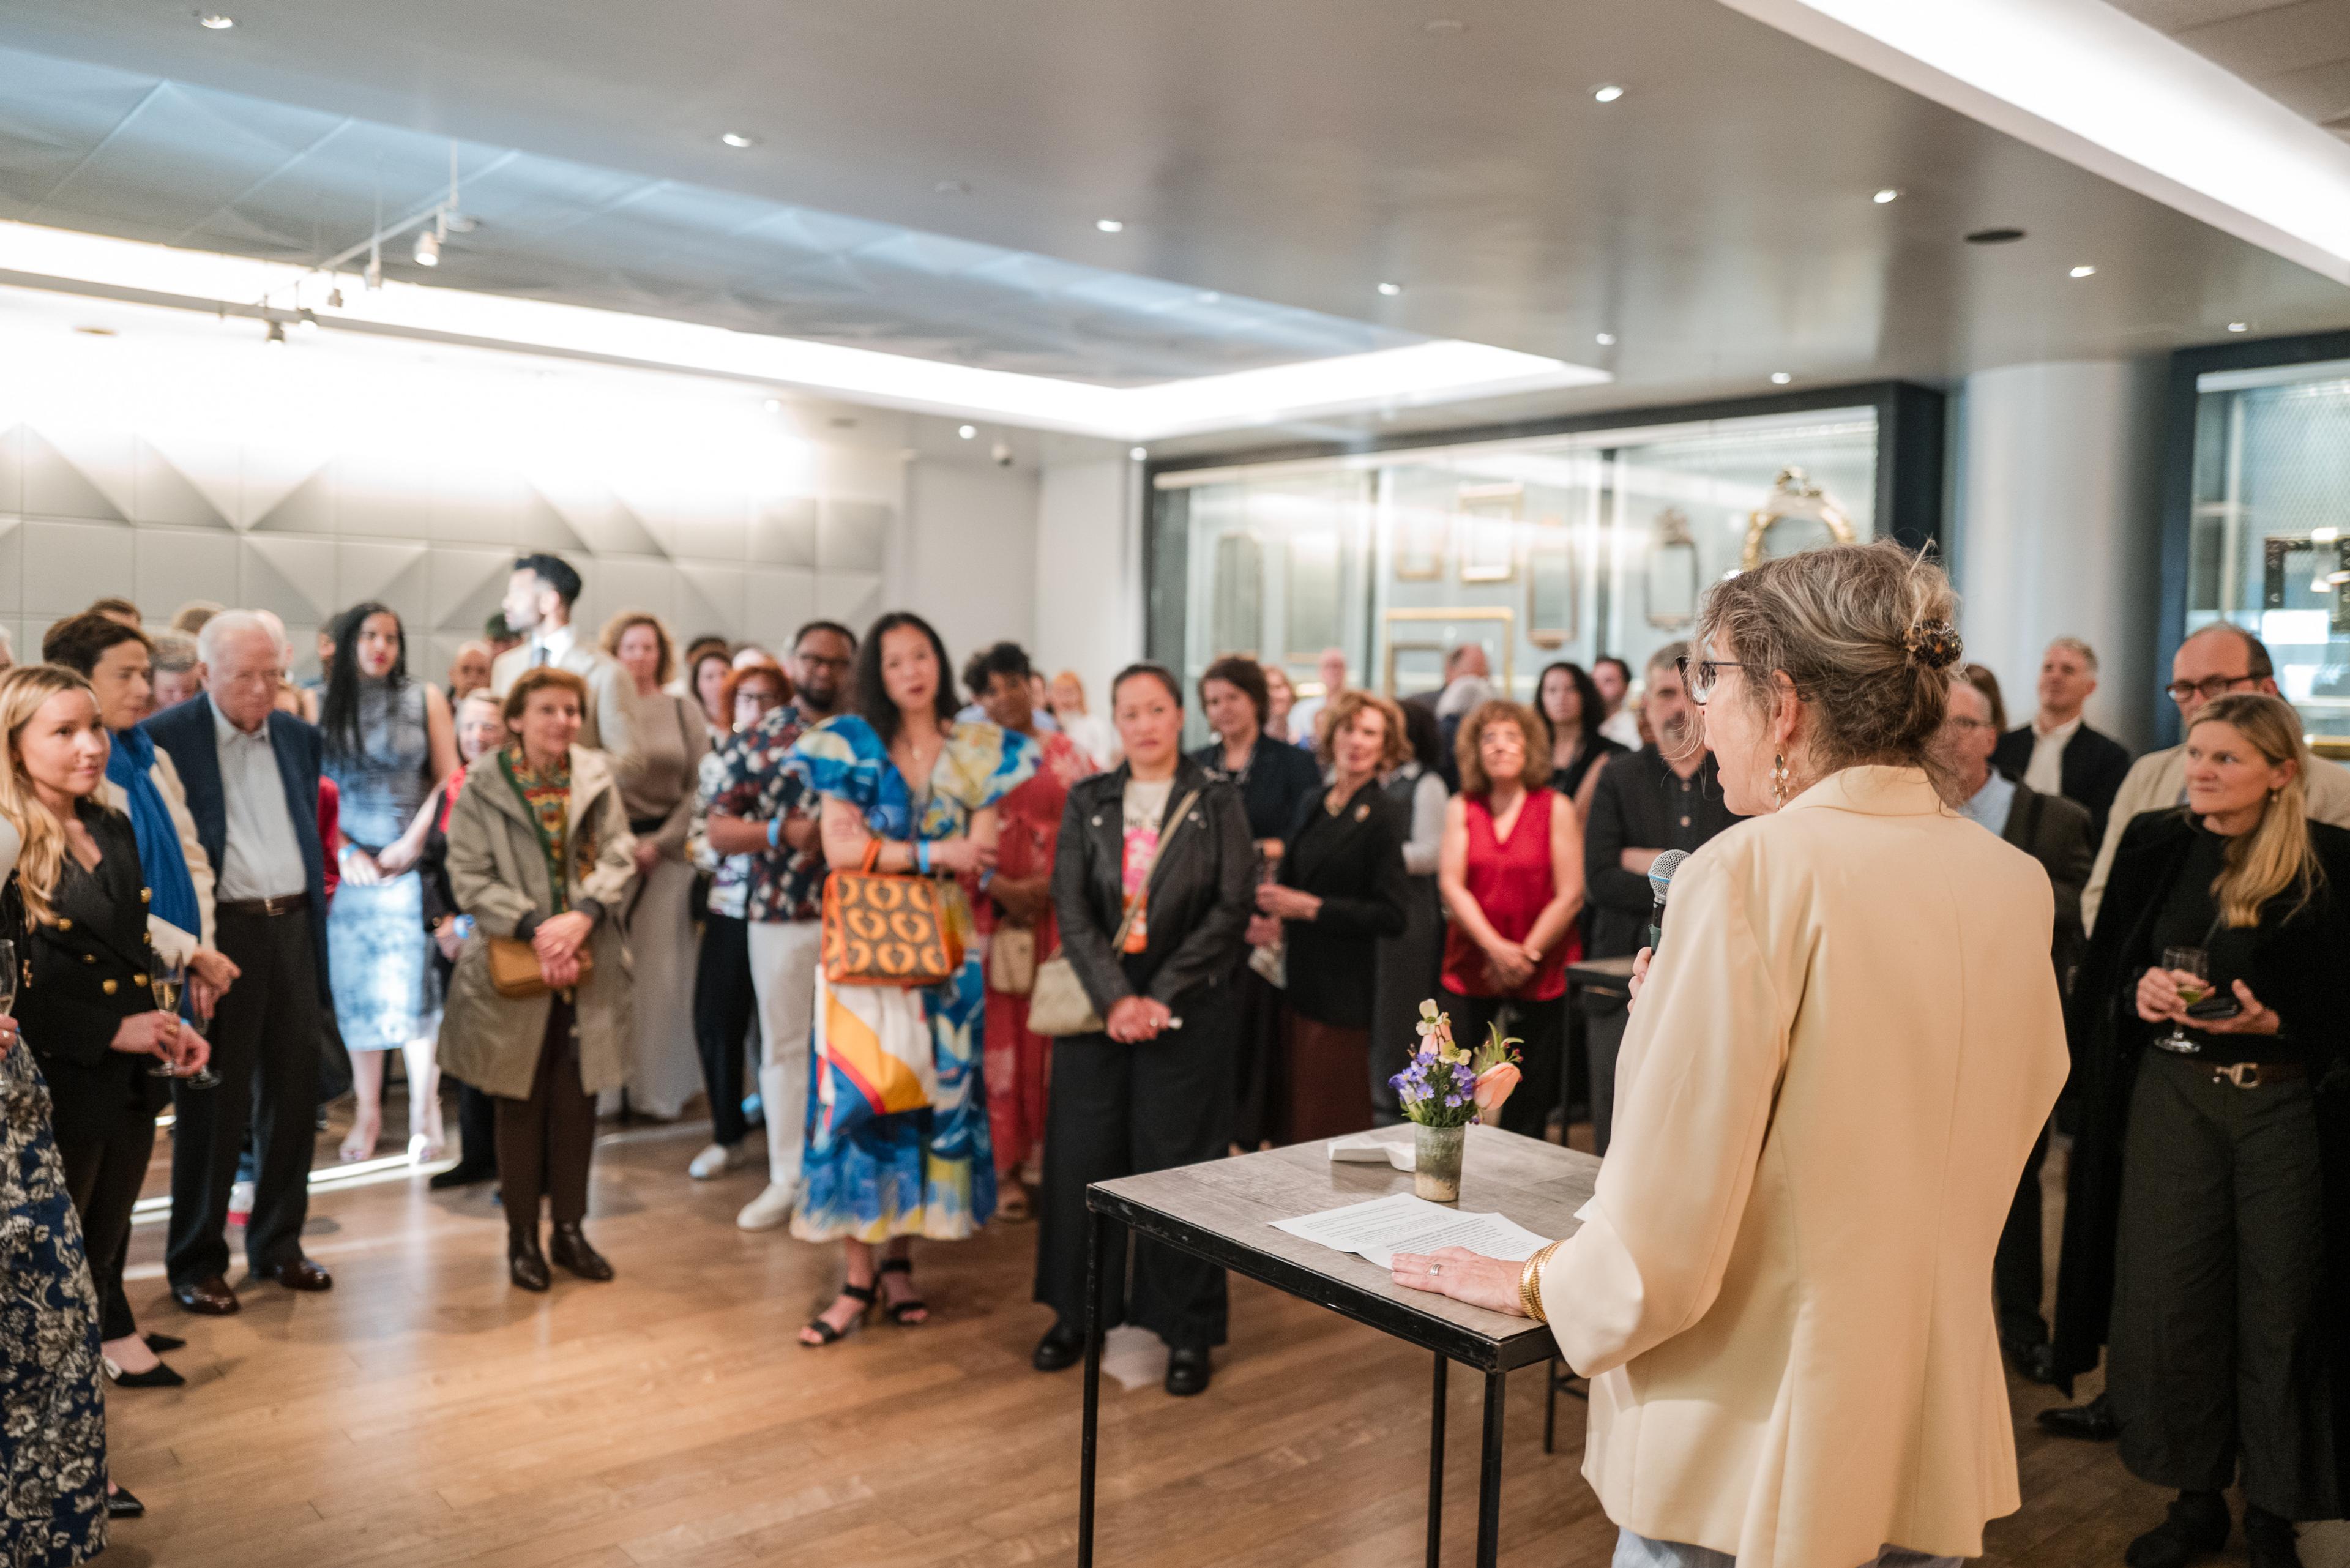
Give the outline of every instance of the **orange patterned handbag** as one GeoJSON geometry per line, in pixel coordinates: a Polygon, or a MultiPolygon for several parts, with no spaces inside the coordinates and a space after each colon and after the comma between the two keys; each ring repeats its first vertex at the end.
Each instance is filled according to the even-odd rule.
{"type": "Polygon", "coordinates": [[[962,943],[953,926],[939,882],[927,876],[878,873],[873,868],[884,840],[869,839],[859,870],[833,870],[825,885],[822,907],[822,956],[825,977],[833,985],[883,985],[913,988],[940,984],[953,976],[963,961],[962,943]]]}

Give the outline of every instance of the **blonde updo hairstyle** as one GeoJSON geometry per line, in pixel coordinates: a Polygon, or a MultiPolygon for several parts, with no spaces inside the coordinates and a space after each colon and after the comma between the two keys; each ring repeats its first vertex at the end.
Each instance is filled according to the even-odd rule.
{"type": "Polygon", "coordinates": [[[1962,649],[1955,624],[1959,603],[1945,573],[1924,556],[1887,539],[1864,544],[1825,546],[1764,562],[1711,587],[1699,618],[1696,644],[1744,667],[1736,691],[1758,713],[1768,715],[1776,700],[1775,671],[1786,674],[1806,711],[1808,761],[1816,779],[1854,765],[1875,764],[1922,768],[1946,800],[1956,798],[1956,782],[1934,758],[1929,744],[1943,722],[1951,672],[1962,649]]]}

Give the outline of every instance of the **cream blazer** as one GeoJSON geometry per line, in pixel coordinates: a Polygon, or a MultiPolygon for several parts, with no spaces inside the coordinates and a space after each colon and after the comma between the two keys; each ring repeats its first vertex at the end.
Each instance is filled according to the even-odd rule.
{"type": "Polygon", "coordinates": [[[1983,1522],[2019,1507],[2017,1469],[1992,1304],[1992,1256],[2024,1162],[2067,1075],[2064,1033],[2050,950],[2054,891],[2036,861],[1941,805],[1921,771],[1865,766],[1833,774],[1773,815],[1739,823],[1699,851],[1675,876],[1664,940],[1621,1046],[1612,1143],[1578,1232],[1552,1254],[1541,1285],[1561,1354],[1592,1382],[1585,1473],[1613,1522],[1644,1535],[1733,1553],[1741,1568],[1856,1568],[1889,1544],[1936,1555],[1980,1555],[1983,1522]]]}

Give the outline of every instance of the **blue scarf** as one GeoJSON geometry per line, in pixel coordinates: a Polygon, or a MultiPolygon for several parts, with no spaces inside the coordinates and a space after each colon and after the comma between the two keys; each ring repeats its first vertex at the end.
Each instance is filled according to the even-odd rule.
{"type": "Polygon", "coordinates": [[[156,744],[143,731],[134,728],[113,732],[106,776],[126,793],[144,881],[151,893],[150,912],[200,940],[202,933],[200,909],[176,825],[161,793],[151,777],[156,744]]]}

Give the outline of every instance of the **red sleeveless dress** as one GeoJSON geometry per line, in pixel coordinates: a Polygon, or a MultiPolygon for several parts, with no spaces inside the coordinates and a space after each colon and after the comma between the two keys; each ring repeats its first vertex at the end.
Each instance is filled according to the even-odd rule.
{"type": "MultiPolygon", "coordinates": [[[[1546,787],[1529,791],[1506,843],[1497,838],[1488,796],[1463,795],[1468,843],[1464,879],[1466,888],[1495,930],[1506,939],[1523,942],[1556,891],[1550,850],[1552,812],[1573,808],[1562,796],[1546,787]]],[[[1565,994],[1564,968],[1580,955],[1579,929],[1571,922],[1563,940],[1547,952],[1526,982],[1513,991],[1499,991],[1492,985],[1485,952],[1458,923],[1448,924],[1442,974],[1443,985],[1461,995],[1544,1002],[1565,994]]]]}

